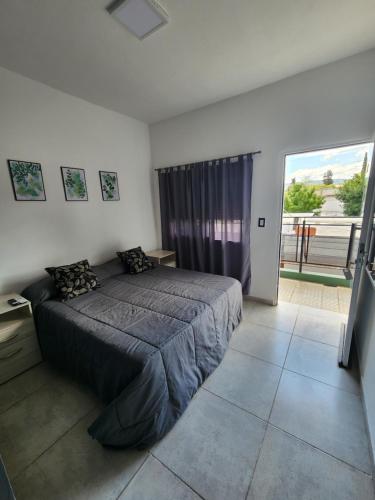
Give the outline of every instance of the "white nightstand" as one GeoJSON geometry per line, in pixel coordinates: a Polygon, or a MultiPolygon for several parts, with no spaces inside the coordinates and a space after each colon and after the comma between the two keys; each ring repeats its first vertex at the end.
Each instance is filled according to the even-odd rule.
{"type": "Polygon", "coordinates": [[[147,257],[152,261],[160,265],[165,265],[171,267],[176,267],[176,252],[174,251],[160,250],[152,250],[154,251],[146,252],[147,257]]]}
{"type": "Polygon", "coordinates": [[[0,295],[0,384],[6,381],[42,361],[41,355],[34,324],[30,302],[14,307],[10,306],[7,302],[9,298],[20,298],[19,294],[10,294],[6,295],[0,295]]]}

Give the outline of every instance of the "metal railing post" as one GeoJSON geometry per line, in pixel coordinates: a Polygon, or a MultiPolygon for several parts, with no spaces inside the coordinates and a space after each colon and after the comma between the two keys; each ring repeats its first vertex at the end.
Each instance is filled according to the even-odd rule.
{"type": "Polygon", "coordinates": [[[350,235],[349,239],[347,255],[346,264],[346,269],[349,269],[351,255],[353,246],[354,238],[356,230],[356,225],[357,224],[353,223],[351,225],[350,235]]]}
{"type": "Polygon", "coordinates": [[[295,260],[296,264],[298,261],[298,252],[299,236],[299,230],[300,226],[298,223],[296,227],[297,228],[296,235],[296,245],[295,260]]]}
{"type": "Polygon", "coordinates": [[[309,243],[310,245],[310,232],[311,224],[308,224],[307,227],[307,240],[305,256],[305,263],[308,263],[309,243]]]}
{"type": "Polygon", "coordinates": [[[305,230],[305,220],[304,218],[302,228],[301,242],[300,257],[299,270],[300,274],[302,272],[303,264],[304,248],[305,230]]]}

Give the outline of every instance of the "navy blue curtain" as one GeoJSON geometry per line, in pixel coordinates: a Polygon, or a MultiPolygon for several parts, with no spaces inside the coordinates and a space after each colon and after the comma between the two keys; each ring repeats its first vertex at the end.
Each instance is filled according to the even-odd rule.
{"type": "Polygon", "coordinates": [[[234,157],[202,162],[159,170],[159,183],[163,249],[176,250],[178,267],[233,277],[240,281],[245,294],[249,293],[251,276],[250,263],[250,241],[251,195],[253,162],[251,153],[234,157]]]}

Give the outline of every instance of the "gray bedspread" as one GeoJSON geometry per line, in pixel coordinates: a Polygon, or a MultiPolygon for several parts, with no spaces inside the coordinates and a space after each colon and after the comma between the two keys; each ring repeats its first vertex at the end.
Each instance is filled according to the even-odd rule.
{"type": "Polygon", "coordinates": [[[242,313],[242,298],[241,285],[236,279],[160,266],[152,270],[136,275],[123,274],[118,262],[111,261],[94,269],[102,282],[101,288],[63,303],[54,298],[49,278],[29,287],[24,293],[33,303],[36,324],[42,351],[45,358],[69,371],[72,375],[89,384],[107,406],[87,430],[91,436],[105,445],[120,447],[147,447],[162,437],[173,425],[186,408],[197,389],[221,361],[233,331],[240,321],[242,313]]]}

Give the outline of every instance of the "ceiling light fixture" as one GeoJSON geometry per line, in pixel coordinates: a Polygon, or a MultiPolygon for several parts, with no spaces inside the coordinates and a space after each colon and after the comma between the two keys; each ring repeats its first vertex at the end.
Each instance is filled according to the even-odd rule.
{"type": "Polygon", "coordinates": [[[117,0],[107,7],[107,11],[113,16],[133,34],[139,39],[143,39],[163,26],[168,22],[168,14],[162,6],[154,0],[117,0]]]}

